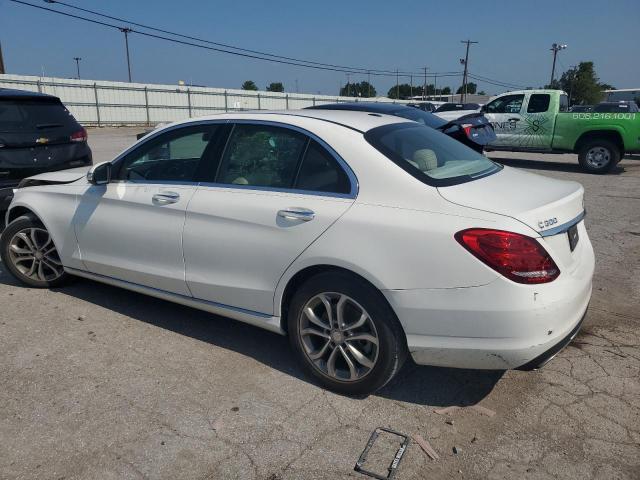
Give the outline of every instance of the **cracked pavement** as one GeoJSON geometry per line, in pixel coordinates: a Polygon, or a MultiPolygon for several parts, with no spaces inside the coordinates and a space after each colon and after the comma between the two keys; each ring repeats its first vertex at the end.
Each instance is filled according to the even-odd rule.
{"type": "MultiPolygon", "coordinates": [[[[490,152],[506,164],[547,175],[581,182],[586,188],[587,225],[596,253],[597,264],[592,303],[579,337],[546,366],[537,372],[456,370],[407,364],[393,383],[367,398],[348,398],[322,390],[302,374],[289,351],[286,338],[224,318],[84,280],[54,291],[39,291],[19,286],[0,264],[0,479],[207,479],[230,478],[263,480],[366,478],[352,469],[374,427],[385,426],[410,435],[421,434],[441,456],[434,462],[413,441],[399,467],[397,478],[640,479],[640,194],[640,158],[627,158],[613,175],[596,176],[580,173],[573,155],[536,155],[490,152]],[[478,404],[496,413],[492,416],[468,406],[478,404]],[[450,406],[461,406],[440,414],[433,411],[450,406]]],[[[132,140],[140,129],[122,128],[89,132],[96,162],[110,158],[132,140]]],[[[381,470],[391,461],[395,452],[391,444],[370,459],[381,470]]]]}

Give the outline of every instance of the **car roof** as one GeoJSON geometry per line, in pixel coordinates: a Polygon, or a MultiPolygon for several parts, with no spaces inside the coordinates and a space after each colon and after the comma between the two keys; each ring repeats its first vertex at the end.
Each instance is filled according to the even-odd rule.
{"type": "Polygon", "coordinates": [[[194,118],[179,123],[186,123],[211,120],[246,120],[284,122],[296,124],[296,120],[311,119],[335,124],[364,133],[374,128],[394,123],[406,123],[411,121],[407,119],[390,115],[386,115],[374,112],[353,111],[345,110],[320,110],[304,109],[302,110],[292,110],[270,111],[261,110],[224,113],[194,118]]]}
{"type": "Polygon", "coordinates": [[[24,99],[31,98],[29,99],[38,98],[43,98],[54,99],[59,100],[58,97],[51,95],[38,92],[14,89],[4,88],[0,88],[0,98],[20,98],[24,99]]]}
{"type": "Polygon", "coordinates": [[[379,113],[385,113],[396,112],[400,110],[414,108],[403,104],[399,104],[388,102],[346,102],[344,103],[337,103],[317,105],[312,107],[306,107],[303,111],[314,110],[332,110],[355,111],[379,113]]]}

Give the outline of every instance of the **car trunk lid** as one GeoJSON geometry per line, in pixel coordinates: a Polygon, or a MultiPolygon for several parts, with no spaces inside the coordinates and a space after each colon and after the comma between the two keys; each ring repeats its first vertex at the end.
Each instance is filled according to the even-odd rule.
{"type": "Polygon", "coordinates": [[[492,175],[459,185],[438,188],[439,193],[447,200],[460,205],[512,217],[524,223],[543,236],[549,236],[564,229],[582,215],[584,211],[583,201],[584,189],[579,183],[559,180],[525,172],[504,166],[502,171],[492,175]]]}

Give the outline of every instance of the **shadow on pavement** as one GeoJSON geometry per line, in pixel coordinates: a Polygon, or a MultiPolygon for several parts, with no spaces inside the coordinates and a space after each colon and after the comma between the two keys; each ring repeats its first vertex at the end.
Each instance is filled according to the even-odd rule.
{"type": "MultiPolygon", "coordinates": [[[[514,158],[492,158],[489,153],[489,158],[497,163],[512,167],[548,171],[558,171],[563,172],[589,174],[582,170],[582,169],[578,163],[571,163],[555,162],[543,160],[534,160],[514,158]]],[[[624,168],[618,165],[606,174],[611,175],[618,175],[624,172],[624,168]]]]}
{"type": "MultiPolygon", "coordinates": [[[[248,356],[264,364],[305,382],[315,383],[313,379],[307,377],[297,365],[289,347],[287,338],[247,324],[162,300],[84,279],[80,279],[56,291],[113,311],[137,320],[226,349],[248,356]]],[[[503,371],[489,371],[454,369],[436,367],[418,366],[408,359],[404,367],[393,381],[376,394],[381,397],[424,405],[439,406],[462,406],[476,404],[489,394],[502,375],[503,371]]],[[[23,288],[3,267],[0,262],[0,284],[23,288]]]]}

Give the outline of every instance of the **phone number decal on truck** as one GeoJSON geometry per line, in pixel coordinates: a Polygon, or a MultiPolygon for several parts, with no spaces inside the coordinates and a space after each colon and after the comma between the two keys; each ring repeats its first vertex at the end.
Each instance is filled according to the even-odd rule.
{"type": "Polygon", "coordinates": [[[574,119],[581,119],[604,120],[613,120],[611,119],[619,120],[636,120],[636,113],[614,112],[576,112],[572,114],[574,119]]]}

